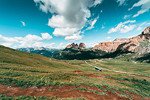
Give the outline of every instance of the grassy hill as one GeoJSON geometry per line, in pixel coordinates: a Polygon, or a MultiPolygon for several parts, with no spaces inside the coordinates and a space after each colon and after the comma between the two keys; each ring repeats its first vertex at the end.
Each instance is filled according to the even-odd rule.
{"type": "Polygon", "coordinates": [[[132,99],[135,100],[141,100],[144,98],[148,100],[150,99],[150,65],[147,63],[143,63],[137,62],[135,63],[131,61],[123,61],[125,55],[119,58],[113,59],[104,59],[82,60],[58,60],[50,58],[37,54],[24,52],[12,49],[0,45],[0,99],[5,100],[20,100],[24,99],[45,100],[84,100],[88,99],[91,100],[95,100],[99,99],[106,100],[104,99],[111,100],[113,98],[117,100],[119,99],[126,100],[132,99]],[[95,70],[94,66],[101,68],[102,72],[95,70]]]}

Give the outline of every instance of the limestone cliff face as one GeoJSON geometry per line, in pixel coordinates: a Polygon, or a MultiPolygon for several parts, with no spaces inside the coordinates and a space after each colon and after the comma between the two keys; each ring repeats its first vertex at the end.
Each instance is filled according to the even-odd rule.
{"type": "Polygon", "coordinates": [[[143,34],[150,34],[150,26],[146,28],[142,33],[143,34]]]}
{"type": "Polygon", "coordinates": [[[95,50],[95,49],[104,51],[108,52],[112,52],[116,51],[117,47],[124,42],[116,41],[112,41],[114,42],[104,42],[98,43],[100,44],[95,46],[91,49],[94,50],[95,50]]]}
{"type": "Polygon", "coordinates": [[[79,49],[86,49],[86,47],[84,43],[80,43],[79,45],[74,43],[71,44],[66,46],[66,48],[70,48],[79,49]]]}
{"type": "Polygon", "coordinates": [[[142,32],[143,33],[139,35],[131,38],[119,39],[118,38],[111,42],[104,42],[98,43],[100,44],[95,46],[91,49],[93,50],[98,49],[96,50],[100,50],[108,52],[113,52],[117,50],[127,51],[136,52],[136,48],[141,44],[139,43],[147,39],[148,40],[150,41],[150,27],[148,27],[142,32]]]}
{"type": "Polygon", "coordinates": [[[86,45],[84,43],[80,43],[79,46],[80,49],[86,49],[86,45]]]}

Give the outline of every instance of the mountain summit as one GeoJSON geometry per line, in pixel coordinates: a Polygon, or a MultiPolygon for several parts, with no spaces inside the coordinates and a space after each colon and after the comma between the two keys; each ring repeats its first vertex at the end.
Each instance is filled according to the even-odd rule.
{"type": "Polygon", "coordinates": [[[125,52],[127,51],[136,52],[136,48],[141,44],[139,43],[145,40],[146,40],[150,41],[150,26],[146,28],[145,29],[145,30],[141,32],[143,33],[139,35],[134,37],[128,38],[124,38],[118,39],[118,38],[111,42],[102,42],[92,48],[92,50],[100,50],[108,52],[115,52],[117,50],[125,51],[125,52]]]}
{"type": "Polygon", "coordinates": [[[66,48],[70,48],[79,49],[86,49],[86,45],[83,43],[78,44],[80,45],[73,43],[68,45],[67,44],[66,48]]]}

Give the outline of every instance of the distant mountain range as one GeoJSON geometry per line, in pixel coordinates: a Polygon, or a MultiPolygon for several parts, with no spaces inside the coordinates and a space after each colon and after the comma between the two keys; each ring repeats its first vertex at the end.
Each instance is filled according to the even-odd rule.
{"type": "Polygon", "coordinates": [[[61,51],[61,49],[55,49],[49,48],[39,47],[36,47],[32,48],[17,48],[16,50],[27,52],[34,53],[42,55],[49,57],[50,57],[55,53],[61,51]]]}

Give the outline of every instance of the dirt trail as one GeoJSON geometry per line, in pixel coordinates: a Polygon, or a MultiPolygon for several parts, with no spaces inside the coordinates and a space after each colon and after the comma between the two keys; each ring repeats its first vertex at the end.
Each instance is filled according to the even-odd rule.
{"type": "MultiPolygon", "coordinates": [[[[150,77],[150,76],[142,75],[129,72],[117,71],[104,68],[100,68],[100,69],[110,71],[114,72],[127,74],[140,76],[146,77],[150,77]]],[[[93,65],[92,65],[88,63],[85,61],[85,63],[92,67],[98,67],[93,65]]],[[[100,64],[100,65],[108,67],[108,65],[100,64]]]]}
{"type": "MultiPolygon", "coordinates": [[[[38,88],[36,87],[32,87],[24,89],[21,89],[21,87],[12,87],[10,86],[8,87],[0,84],[0,94],[4,94],[8,96],[18,97],[19,96],[36,96],[34,97],[42,96],[49,97],[56,96],[56,94],[58,98],[72,98],[83,97],[88,99],[89,100],[129,100],[129,99],[125,97],[121,97],[116,94],[110,93],[112,92],[107,92],[107,95],[109,96],[103,95],[99,95],[92,92],[82,91],[76,90],[73,88],[77,88],[81,87],[87,89],[94,90],[92,91],[102,92],[102,90],[99,90],[99,89],[95,87],[85,86],[68,86],[64,85],[63,87],[53,86],[42,86],[38,88]],[[53,89],[53,91],[50,91],[49,88],[52,87],[53,89]]],[[[140,96],[131,94],[134,98],[131,100],[142,100],[142,98],[140,96]]]]}

